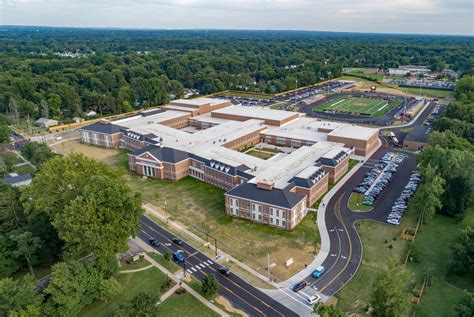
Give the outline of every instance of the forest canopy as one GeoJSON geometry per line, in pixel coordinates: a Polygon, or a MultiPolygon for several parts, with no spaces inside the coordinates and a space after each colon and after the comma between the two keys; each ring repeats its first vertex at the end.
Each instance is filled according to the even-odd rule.
{"type": "Polygon", "coordinates": [[[112,114],[169,102],[170,98],[182,96],[185,88],[198,90],[202,95],[228,89],[235,89],[274,93],[296,88],[296,80],[302,86],[341,76],[343,67],[397,67],[402,64],[435,65],[441,63],[464,74],[474,74],[473,37],[363,34],[349,33],[271,31],[217,31],[194,30],[172,31],[13,27],[4,27],[0,33],[0,113],[17,113],[19,117],[34,119],[43,116],[63,120],[82,115],[85,111],[94,110],[100,115],[112,114]]]}

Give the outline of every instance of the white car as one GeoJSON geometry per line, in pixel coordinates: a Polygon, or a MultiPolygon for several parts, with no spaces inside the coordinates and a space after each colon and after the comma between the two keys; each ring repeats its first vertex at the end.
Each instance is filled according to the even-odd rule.
{"type": "Polygon", "coordinates": [[[320,300],[320,296],[318,295],[313,295],[309,297],[306,300],[309,305],[312,305],[316,303],[320,300]]]}
{"type": "Polygon", "coordinates": [[[400,220],[395,219],[391,218],[387,220],[387,223],[395,225],[399,225],[400,224],[400,220]]]}

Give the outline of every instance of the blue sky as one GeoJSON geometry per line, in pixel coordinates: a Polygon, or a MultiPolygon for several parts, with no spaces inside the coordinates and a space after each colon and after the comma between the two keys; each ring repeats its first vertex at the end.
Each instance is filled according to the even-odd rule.
{"type": "Polygon", "coordinates": [[[180,29],[186,28],[213,29],[274,29],[398,33],[447,34],[457,34],[474,35],[474,1],[470,0],[136,0],[0,0],[0,25],[37,25],[60,26],[180,29]]]}

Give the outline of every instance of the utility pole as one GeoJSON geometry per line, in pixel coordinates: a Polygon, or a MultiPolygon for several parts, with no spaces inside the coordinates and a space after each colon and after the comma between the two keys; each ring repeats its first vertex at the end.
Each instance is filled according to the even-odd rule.
{"type": "Polygon", "coordinates": [[[269,284],[271,282],[270,275],[270,264],[269,253],[267,253],[267,276],[269,284]]]}
{"type": "Polygon", "coordinates": [[[217,246],[217,240],[218,239],[214,238],[215,242],[215,253],[216,259],[218,255],[217,246]]]}

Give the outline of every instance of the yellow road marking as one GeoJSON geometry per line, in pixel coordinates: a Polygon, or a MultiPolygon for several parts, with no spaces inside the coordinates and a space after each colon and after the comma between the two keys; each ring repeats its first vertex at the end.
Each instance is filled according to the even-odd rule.
{"type": "Polygon", "coordinates": [[[324,291],[328,286],[332,283],[344,272],[348,265],[350,261],[352,254],[352,243],[346,226],[342,220],[340,212],[340,207],[342,198],[344,197],[345,193],[343,193],[340,198],[336,203],[335,213],[336,217],[341,223],[343,226],[347,236],[349,243],[349,255],[348,255],[346,263],[342,270],[330,281],[327,285],[320,289],[320,292],[324,291]]]}

